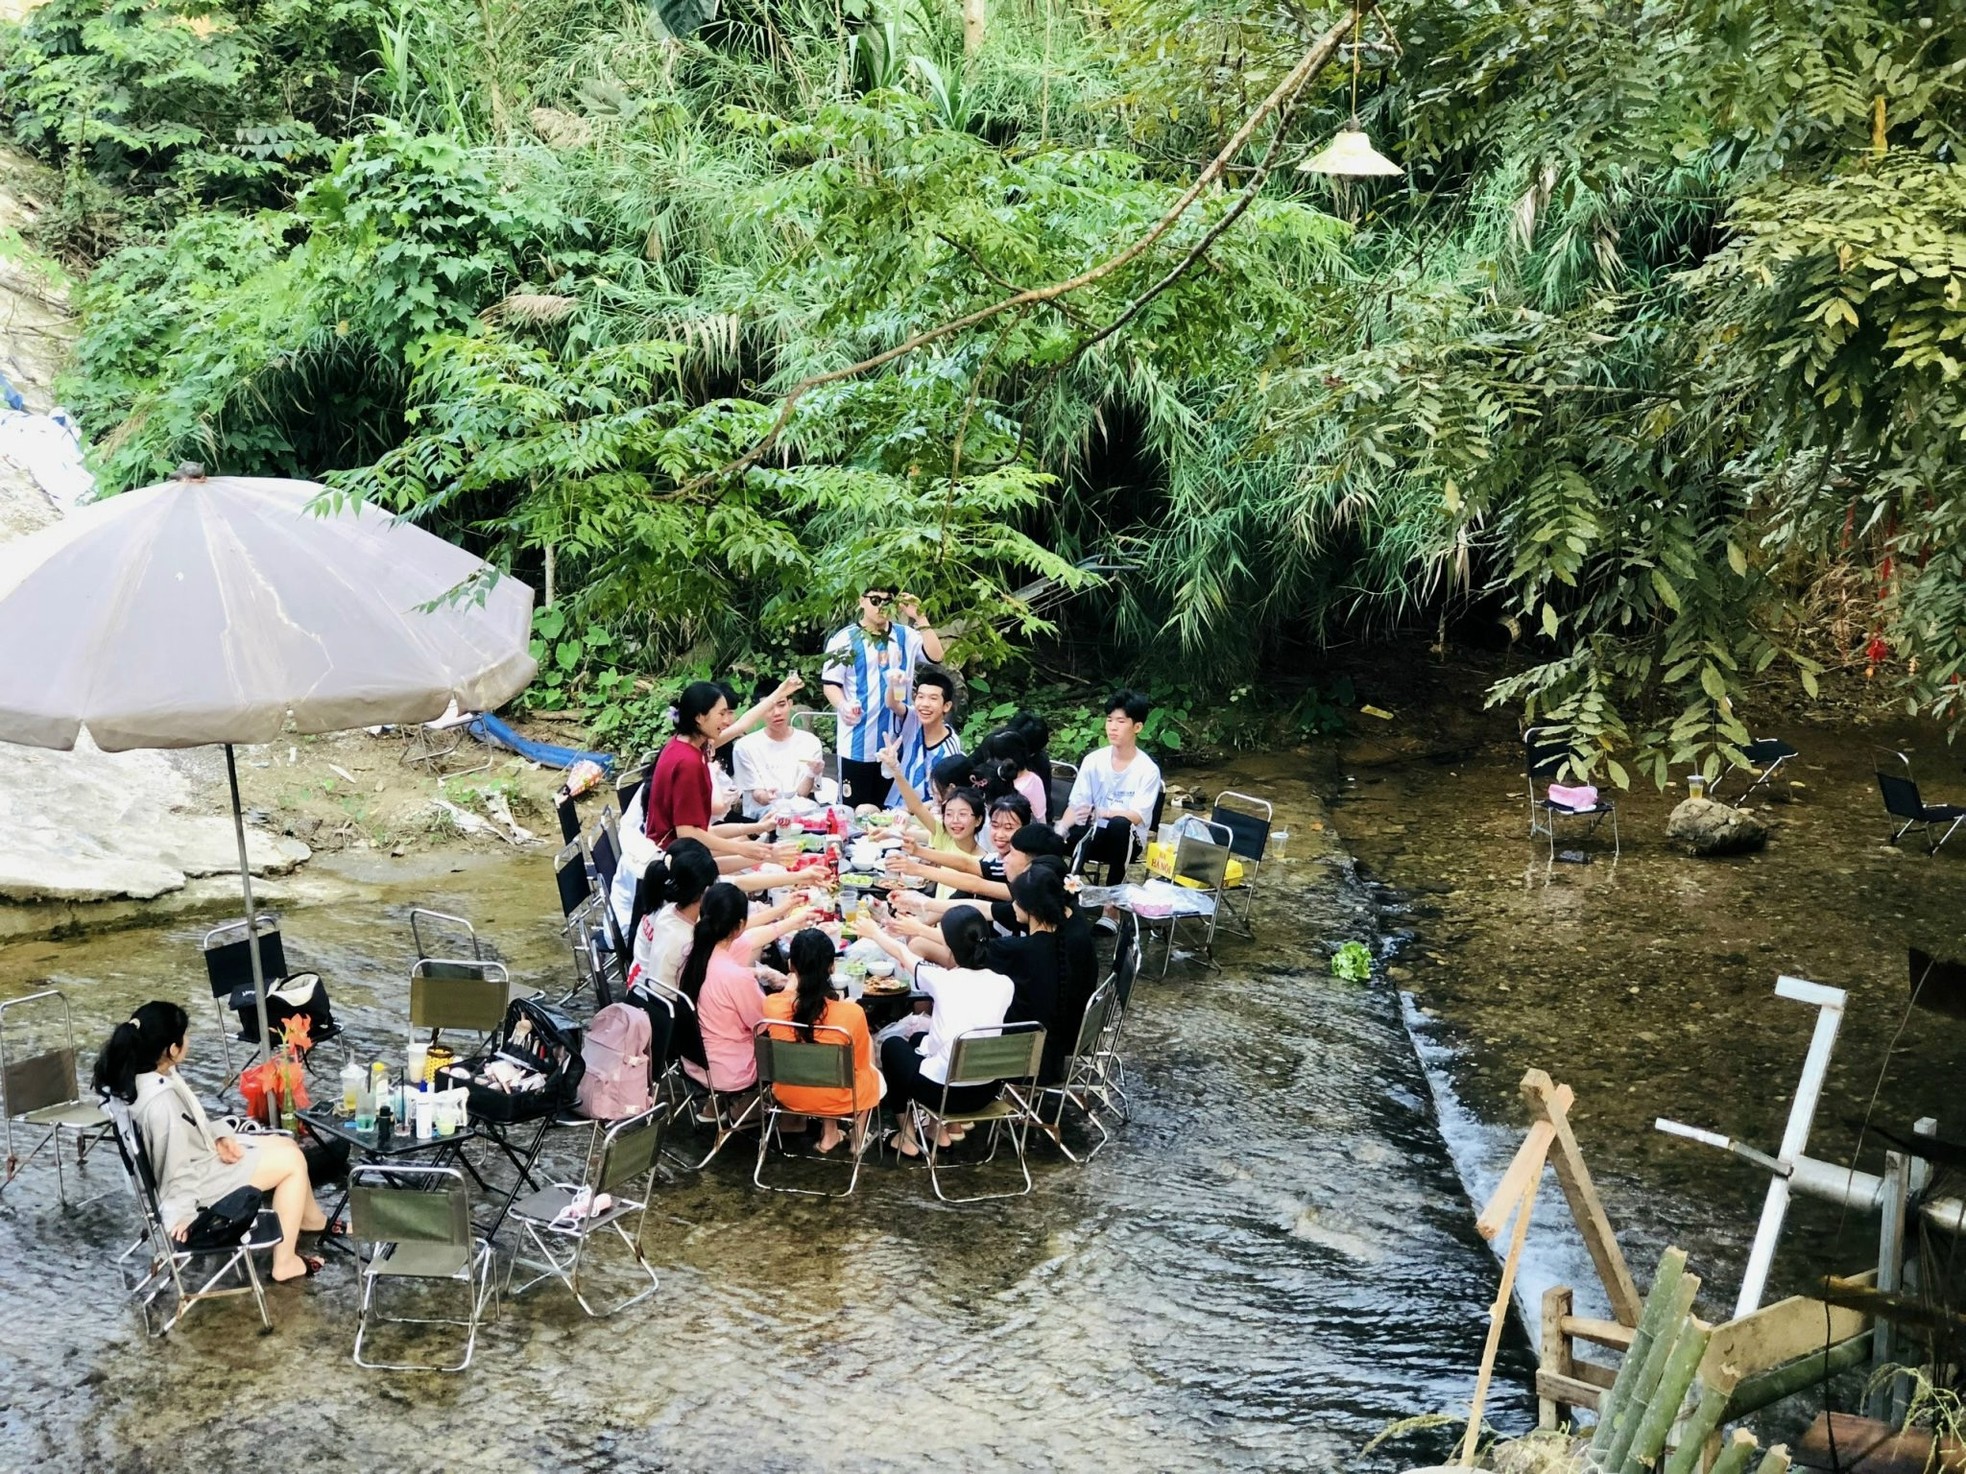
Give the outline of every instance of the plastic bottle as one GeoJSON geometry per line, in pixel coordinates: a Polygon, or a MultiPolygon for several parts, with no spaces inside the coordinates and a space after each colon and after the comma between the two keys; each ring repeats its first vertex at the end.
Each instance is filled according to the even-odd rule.
{"type": "Polygon", "coordinates": [[[365,1079],[365,1071],[351,1060],[344,1067],[341,1074],[343,1116],[352,1118],[357,1115],[359,1098],[365,1079]]]}
{"type": "Polygon", "coordinates": [[[393,1140],[395,1115],[386,1104],[377,1114],[374,1130],[378,1147],[388,1147],[393,1140]]]}

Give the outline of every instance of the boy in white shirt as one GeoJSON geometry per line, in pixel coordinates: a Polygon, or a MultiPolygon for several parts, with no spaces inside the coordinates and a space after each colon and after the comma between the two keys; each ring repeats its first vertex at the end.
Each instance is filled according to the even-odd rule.
{"type": "MultiPolygon", "coordinates": [[[[822,745],[817,735],[791,727],[791,699],[788,694],[773,702],[767,710],[765,728],[738,739],[733,751],[733,768],[746,819],[758,819],[777,798],[811,795],[824,767],[822,745]]],[[[760,699],[772,696],[773,690],[760,690],[760,699]]]]}
{"type": "Polygon", "coordinates": [[[1137,691],[1120,690],[1108,701],[1105,729],[1109,745],[1088,754],[1082,762],[1059,826],[1082,869],[1103,862],[1108,886],[1123,881],[1127,865],[1146,845],[1148,825],[1161,792],[1161,774],[1155,762],[1138,748],[1138,738],[1152,707],[1147,697],[1137,691]]]}

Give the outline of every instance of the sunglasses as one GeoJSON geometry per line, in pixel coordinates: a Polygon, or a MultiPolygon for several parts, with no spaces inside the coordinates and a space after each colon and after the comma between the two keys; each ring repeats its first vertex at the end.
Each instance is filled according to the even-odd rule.
{"type": "Polygon", "coordinates": [[[871,590],[866,592],[864,596],[871,606],[877,608],[882,607],[893,599],[892,592],[871,590]]]}

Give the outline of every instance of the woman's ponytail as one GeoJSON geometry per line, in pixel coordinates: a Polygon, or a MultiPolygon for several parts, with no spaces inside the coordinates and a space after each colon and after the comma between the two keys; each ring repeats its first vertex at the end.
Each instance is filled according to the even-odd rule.
{"type": "Polygon", "coordinates": [[[136,1099],[136,1076],[154,1070],[167,1052],[184,1041],[188,1025],[188,1013],[177,1003],[159,1000],[140,1005],[130,1019],[116,1025],[99,1055],[93,1071],[92,1084],[99,1094],[113,1095],[129,1103],[136,1099]]]}

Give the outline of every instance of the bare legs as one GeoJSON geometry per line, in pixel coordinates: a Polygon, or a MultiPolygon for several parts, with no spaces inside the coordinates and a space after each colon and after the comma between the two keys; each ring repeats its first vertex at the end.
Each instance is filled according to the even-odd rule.
{"type": "Polygon", "coordinates": [[[296,1250],[299,1232],[318,1231],[326,1227],[325,1218],[314,1198],[304,1156],[297,1145],[289,1138],[269,1136],[254,1138],[254,1169],[250,1180],[253,1186],[269,1194],[282,1230],[282,1241],[273,1254],[273,1280],[286,1281],[306,1275],[308,1268],[296,1250]]]}

